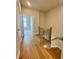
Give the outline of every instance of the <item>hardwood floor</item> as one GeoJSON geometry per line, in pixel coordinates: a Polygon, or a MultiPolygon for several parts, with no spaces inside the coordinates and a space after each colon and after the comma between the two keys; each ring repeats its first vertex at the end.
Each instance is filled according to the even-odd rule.
{"type": "MultiPolygon", "coordinates": [[[[54,57],[52,55],[54,55],[54,54],[52,54],[53,53],[53,51],[55,51],[55,50],[53,50],[52,51],[43,47],[43,45],[40,45],[40,39],[38,37],[30,38],[31,37],[31,35],[28,35],[26,36],[27,38],[24,38],[23,43],[22,43],[22,47],[21,47],[21,56],[20,56],[21,57],[20,59],[57,59],[57,58],[55,58],[57,53],[56,53],[54,57]],[[50,52],[51,52],[51,53],[50,52]],[[51,55],[52,54],[52,55],[51,55]]],[[[60,50],[58,50],[59,52],[58,54],[60,54],[60,50]]],[[[59,56],[58,59],[60,59],[59,56]]],[[[57,50],[56,50],[57,51],[57,50]]],[[[54,52],[55,53],[55,52],[54,52]]]]}

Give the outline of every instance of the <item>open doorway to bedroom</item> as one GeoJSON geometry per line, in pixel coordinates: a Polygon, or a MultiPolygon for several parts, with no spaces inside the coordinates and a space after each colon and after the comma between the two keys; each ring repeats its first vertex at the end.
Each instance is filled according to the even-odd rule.
{"type": "Polygon", "coordinates": [[[28,43],[27,44],[31,43],[31,41],[33,37],[33,17],[31,16],[21,16],[21,20],[22,22],[21,23],[22,31],[24,42],[28,43]]]}

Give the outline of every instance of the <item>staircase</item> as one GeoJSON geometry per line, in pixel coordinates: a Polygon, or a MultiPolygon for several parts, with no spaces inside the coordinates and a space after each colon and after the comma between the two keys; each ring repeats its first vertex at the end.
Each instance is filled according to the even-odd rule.
{"type": "Polygon", "coordinates": [[[51,49],[46,48],[47,52],[54,58],[52,59],[61,59],[61,50],[58,48],[49,48],[51,49]]]}

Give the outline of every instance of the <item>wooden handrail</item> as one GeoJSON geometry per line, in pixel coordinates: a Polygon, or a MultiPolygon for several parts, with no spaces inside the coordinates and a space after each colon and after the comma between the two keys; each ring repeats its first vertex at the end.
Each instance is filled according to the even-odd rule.
{"type": "Polygon", "coordinates": [[[57,40],[62,40],[63,42],[63,37],[56,37],[54,38],[50,41],[57,40]]]}

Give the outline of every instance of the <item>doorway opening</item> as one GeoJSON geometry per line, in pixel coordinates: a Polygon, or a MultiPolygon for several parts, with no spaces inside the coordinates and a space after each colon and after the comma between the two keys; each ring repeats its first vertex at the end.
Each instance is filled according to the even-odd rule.
{"type": "Polygon", "coordinates": [[[33,17],[31,16],[22,16],[22,27],[21,27],[22,29],[22,33],[24,38],[23,38],[26,43],[27,41],[27,44],[31,43],[31,42],[33,38],[33,17]]]}

